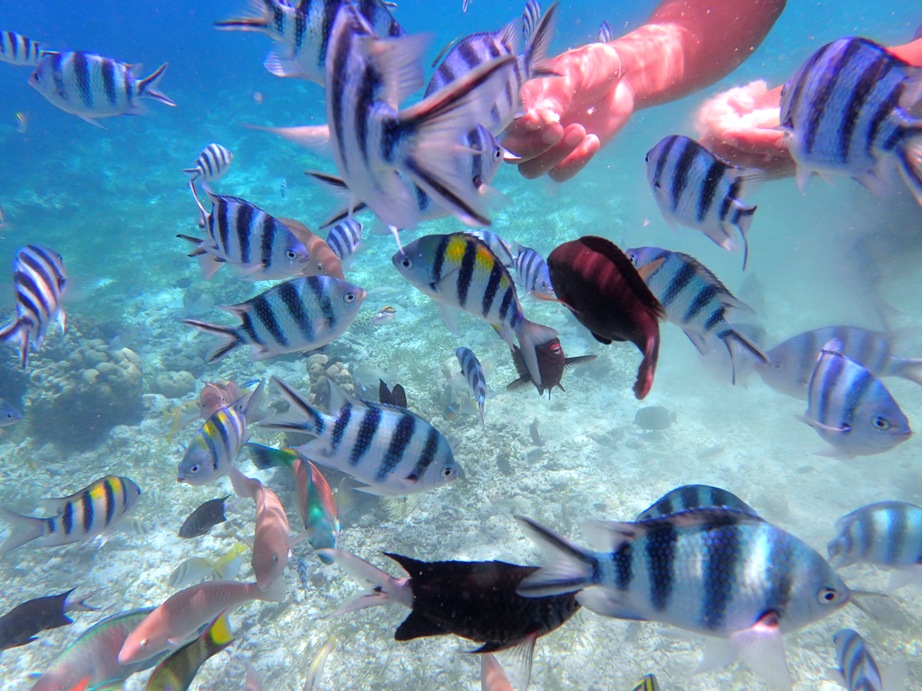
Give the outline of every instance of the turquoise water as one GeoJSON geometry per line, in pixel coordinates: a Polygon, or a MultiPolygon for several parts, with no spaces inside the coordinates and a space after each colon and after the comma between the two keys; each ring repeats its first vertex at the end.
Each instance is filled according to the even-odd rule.
{"type": "MultiPolygon", "coordinates": [[[[176,466],[198,423],[174,431],[172,413],[210,382],[279,376],[305,391],[311,385],[306,358],[289,356],[252,364],[241,351],[212,366],[203,362],[214,341],[180,323],[185,316],[232,323],[210,305],[235,304],[259,292],[224,269],[207,284],[176,233],[194,233],[197,214],[181,171],[212,140],[229,147],[236,159],[218,189],[315,228],[332,206],[304,177],[303,170],[333,166],[280,139],[242,126],[321,124],[326,115],[318,85],[274,78],[261,65],[270,41],[263,36],[213,32],[211,22],[236,14],[242,3],[45,2],[0,7],[0,26],[62,49],[81,49],[144,65],[144,74],[169,61],[162,89],[179,104],[173,109],[148,101],[145,116],[108,118],[100,130],[56,109],[25,84],[30,70],[0,63],[0,203],[11,226],[0,230],[0,264],[25,243],[45,244],[63,254],[69,279],[66,334],[53,327],[23,376],[14,347],[0,348],[0,395],[20,406],[24,420],[0,432],[0,506],[33,514],[40,498],[68,495],[106,474],[129,475],[145,493],[125,526],[106,541],[53,548],[22,547],[0,559],[0,613],[27,599],[78,587],[108,614],[160,603],[173,592],[167,579],[182,559],[226,553],[236,536],[251,537],[254,511],[246,500],[231,506],[228,521],[196,541],[176,538],[179,524],[198,504],[231,490],[227,481],[201,489],[175,484],[176,466]],[[121,368],[108,389],[84,378],[102,360],[121,368]],[[15,113],[27,113],[28,131],[16,132],[15,113]]],[[[357,321],[323,352],[342,367],[334,380],[385,378],[405,385],[413,409],[445,433],[467,477],[448,487],[407,500],[381,500],[354,494],[338,473],[328,475],[344,504],[342,547],[397,575],[381,550],[428,560],[491,559],[537,564],[540,557],[510,516],[524,513],[579,540],[583,519],[628,520],[671,488],[688,483],[714,484],[734,491],[768,519],[824,552],[836,519],[859,506],[888,498],[922,504],[916,437],[884,455],[843,461],[815,454],[826,445],[797,418],[805,407],[750,377],[746,386],[730,386],[725,373],[714,374],[677,327],[665,324],[654,389],[642,404],[629,391],[640,359],[634,346],[601,346],[559,306],[525,300],[528,318],[558,328],[567,355],[598,354],[596,362],[570,370],[551,400],[504,390],[516,376],[506,346],[481,322],[461,315],[459,337],[443,326],[434,303],[406,283],[389,264],[395,245],[389,236],[370,236],[346,276],[370,293],[357,321]],[[487,367],[486,427],[473,415],[445,418],[446,393],[459,345],[471,347],[487,367]],[[663,432],[644,434],[631,423],[642,405],[663,405],[677,413],[677,423],[663,432]],[[378,327],[370,319],[385,304],[398,308],[394,319],[378,327]],[[543,445],[536,446],[529,429],[535,419],[543,445]]],[[[735,292],[756,275],[762,294],[740,293],[756,306],[770,346],[801,331],[838,322],[879,328],[867,268],[873,260],[883,275],[880,292],[897,310],[896,327],[922,325],[918,293],[921,210],[905,198],[879,200],[851,182],[813,180],[803,196],[792,179],[768,183],[757,193],[748,269],[694,231],[667,227],[647,188],[642,155],[666,133],[694,134],[694,112],[707,95],[759,78],[778,85],[823,42],[856,32],[887,44],[909,41],[922,15],[909,1],[879,7],[831,2],[791,2],[765,43],[735,73],[701,93],[639,114],[581,175],[566,184],[525,180],[510,166],[493,181],[505,198],[494,214],[494,231],[546,254],[559,244],[585,234],[603,235],[622,247],[657,245],[690,253],[708,265],[735,292]]],[[[331,619],[321,618],[358,591],[350,577],[311,558],[303,544],[293,548],[310,563],[309,588],[300,588],[294,559],[285,575],[290,593],[286,604],[249,604],[231,616],[236,642],[204,666],[195,683],[201,689],[243,689],[245,663],[253,664],[267,689],[301,689],[310,659],[331,635],[337,640],[319,689],[479,688],[479,664],[468,641],[446,636],[397,644],[392,633],[408,612],[397,605],[331,619]]],[[[628,624],[585,612],[537,643],[531,689],[628,689],[645,673],[655,672],[663,689],[768,689],[742,664],[692,677],[703,640],[652,624],[628,624]]],[[[922,643],[919,594],[910,587],[891,596],[877,621],[851,607],[786,637],[787,658],[798,690],[836,688],[822,677],[835,664],[831,633],[848,625],[865,635],[882,665],[916,657],[922,643]]],[[[500,27],[522,11],[515,3],[474,0],[465,15],[457,2],[401,1],[395,15],[409,33],[433,32],[430,57],[458,34],[500,27]]],[[[617,33],[639,24],[656,3],[563,3],[553,51],[588,41],[605,18],[617,33]]],[[[98,614],[74,613],[75,624],[41,634],[39,641],[0,656],[2,689],[25,689],[98,614]]],[[[255,472],[242,454],[237,466],[277,490],[295,525],[294,485],[282,472],[255,472]]],[[[922,420],[922,392],[910,381],[886,380],[911,422],[922,420]]],[[[852,588],[883,589],[886,573],[854,565],[841,572],[852,588]]],[[[430,222],[411,236],[460,230],[457,220],[430,222]]],[[[11,274],[0,275],[7,315],[14,309],[11,274]]],[[[922,356],[922,338],[910,338],[900,354],[922,356]]],[[[275,445],[281,437],[256,429],[254,440],[275,445]]],[[[145,688],[145,673],[127,680],[128,689],[145,688]]],[[[909,686],[922,686],[917,670],[909,686]]]]}

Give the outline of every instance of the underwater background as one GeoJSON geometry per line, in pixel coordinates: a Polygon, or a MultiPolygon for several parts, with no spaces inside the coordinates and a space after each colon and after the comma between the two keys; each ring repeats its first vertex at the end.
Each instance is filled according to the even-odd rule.
{"type": "MultiPolygon", "coordinates": [[[[462,314],[460,337],[443,326],[434,303],[404,281],[391,265],[393,238],[369,234],[346,276],[369,292],[357,321],[318,356],[287,356],[254,364],[240,351],[211,366],[205,362],[213,340],[180,323],[252,297],[255,287],[224,270],[207,283],[178,233],[192,233],[198,216],[182,171],[213,140],[234,151],[234,163],[218,188],[315,229],[333,207],[302,173],[331,165],[280,138],[243,127],[324,123],[323,89],[312,83],[274,78],[261,66],[270,42],[265,37],[213,31],[212,22],[239,13],[243,0],[176,2],[30,0],[0,5],[0,26],[62,49],[85,50],[144,65],[142,75],[168,61],[162,87],[178,107],[149,102],[144,116],[105,119],[101,130],[53,107],[27,85],[28,69],[0,64],[0,203],[9,225],[0,230],[0,266],[27,242],[51,246],[65,258],[68,274],[67,331],[53,327],[24,374],[14,346],[0,348],[0,395],[23,411],[23,420],[0,431],[0,506],[30,514],[41,498],[67,495],[106,474],[130,476],[144,491],[129,526],[100,543],[16,550],[0,559],[0,612],[30,598],[76,587],[109,613],[160,603],[173,592],[168,577],[186,557],[218,557],[251,528],[253,511],[246,501],[228,509],[229,520],[195,541],[178,540],[176,529],[193,508],[230,488],[177,485],[175,467],[196,425],[176,429],[177,407],[196,398],[205,381],[246,381],[276,375],[307,392],[322,375],[361,391],[376,388],[379,377],[408,389],[411,407],[446,434],[466,477],[448,487],[409,498],[381,499],[353,493],[335,471],[328,475],[342,502],[342,547],[395,574],[381,550],[427,560],[476,559],[538,564],[538,554],[510,517],[522,513],[573,536],[584,519],[628,520],[674,486],[709,483],[734,491],[768,519],[823,552],[837,518],[865,504],[890,498],[922,504],[917,437],[882,455],[843,460],[817,455],[825,444],[798,419],[803,403],[780,395],[753,376],[732,387],[724,370],[702,358],[678,328],[664,323],[655,388],[642,404],[629,391],[640,356],[631,345],[601,346],[559,305],[526,300],[528,317],[558,329],[568,355],[597,354],[597,360],[570,370],[550,399],[504,387],[517,376],[504,343],[484,324],[462,314]],[[488,393],[484,427],[477,414],[448,415],[457,346],[475,349],[486,368],[488,393]],[[646,432],[633,424],[638,408],[663,405],[676,415],[668,430],[646,432]],[[378,326],[371,319],[386,304],[397,308],[394,318],[378,326]],[[29,118],[25,134],[16,129],[17,112],[29,118]]],[[[880,299],[896,308],[895,327],[922,325],[918,266],[922,257],[922,212],[905,190],[881,200],[849,180],[812,180],[804,196],[791,178],[767,183],[753,196],[760,209],[749,234],[749,268],[693,231],[666,226],[648,189],[642,157],[667,133],[695,135],[694,114],[705,97],[755,79],[781,84],[820,44],[856,33],[887,45],[908,42],[922,20],[918,2],[790,2],[766,40],[738,70],[703,92],[639,113],[580,175],[565,184],[523,179],[511,165],[492,182],[504,195],[490,229],[543,253],[580,235],[599,234],[625,248],[649,244],[689,253],[708,265],[732,291],[755,308],[770,346],[807,329],[839,323],[880,329],[880,299]]],[[[322,619],[358,590],[350,577],[307,556],[310,572],[302,588],[295,565],[307,546],[296,546],[287,572],[288,602],[250,604],[231,615],[234,645],[201,668],[195,689],[243,689],[246,662],[256,667],[267,689],[301,689],[311,657],[334,635],[320,689],[479,688],[480,665],[463,640],[447,637],[395,643],[392,631],[407,613],[399,606],[322,619]]],[[[532,689],[629,689],[643,675],[654,671],[663,689],[768,689],[742,664],[692,677],[701,641],[580,611],[569,624],[537,642],[532,689]]],[[[831,633],[847,625],[863,631],[882,664],[916,658],[922,647],[919,591],[907,587],[891,597],[878,620],[851,608],[785,637],[788,660],[798,689],[838,689],[823,676],[835,664],[831,633]]],[[[463,14],[460,0],[400,0],[394,14],[408,33],[431,32],[427,64],[450,39],[475,31],[498,29],[523,11],[519,3],[474,0],[463,14]]],[[[593,40],[604,18],[618,35],[642,23],[657,2],[562,2],[551,54],[593,40]]],[[[27,689],[64,646],[97,619],[93,613],[76,613],[75,624],[43,633],[38,642],[0,656],[0,689],[27,689]]],[[[911,422],[922,421],[922,391],[912,382],[891,378],[887,384],[911,422]]],[[[881,590],[886,575],[860,564],[843,570],[851,587],[881,590]]],[[[259,473],[288,503],[295,484],[279,470],[259,473]]],[[[426,223],[408,236],[461,230],[451,218],[426,223]]],[[[14,310],[12,272],[0,272],[0,304],[14,310]]],[[[922,338],[911,332],[900,354],[922,357],[922,338]]],[[[253,441],[275,445],[282,436],[257,429],[253,441]]],[[[912,669],[909,688],[922,688],[922,670],[912,669]]],[[[145,688],[143,673],[126,681],[126,689],[145,688]]],[[[252,470],[243,453],[236,465],[252,470]]]]}

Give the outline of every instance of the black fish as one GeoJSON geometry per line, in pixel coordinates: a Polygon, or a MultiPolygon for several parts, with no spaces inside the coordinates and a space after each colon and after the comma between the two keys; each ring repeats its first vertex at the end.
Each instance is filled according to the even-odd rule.
{"type": "Polygon", "coordinates": [[[189,515],[180,528],[178,535],[182,538],[193,538],[207,534],[213,527],[227,520],[224,511],[224,504],[230,495],[221,498],[207,501],[198,507],[189,515]]]}
{"type": "Polygon", "coordinates": [[[77,588],[73,588],[61,594],[33,599],[18,605],[0,618],[0,651],[25,645],[37,639],[36,633],[72,624],[73,620],[65,614],[69,611],[94,611],[98,609],[88,605],[82,600],[68,603],[68,597],[77,588]]]}
{"type": "MultiPolygon", "coordinates": [[[[541,395],[547,390],[550,399],[551,391],[555,386],[565,391],[561,381],[564,371],[574,365],[595,360],[597,355],[587,355],[572,357],[566,357],[558,338],[554,338],[546,343],[535,347],[542,384],[535,385],[541,395]]],[[[534,382],[527,368],[520,350],[517,346],[512,346],[513,361],[520,378],[508,384],[506,388],[511,391],[518,390],[534,382]]]]}
{"type": "Polygon", "coordinates": [[[405,389],[399,384],[395,384],[393,389],[389,389],[387,385],[383,380],[379,379],[379,402],[383,404],[396,406],[402,408],[407,408],[408,404],[405,389]]]}

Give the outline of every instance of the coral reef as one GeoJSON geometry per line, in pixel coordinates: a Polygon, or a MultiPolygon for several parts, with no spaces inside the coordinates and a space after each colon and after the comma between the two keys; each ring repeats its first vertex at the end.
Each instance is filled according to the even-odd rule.
{"type": "Polygon", "coordinates": [[[150,393],[160,394],[168,398],[175,399],[180,398],[194,391],[196,382],[194,377],[189,371],[162,371],[154,375],[152,379],[148,380],[148,388],[150,393]]]}

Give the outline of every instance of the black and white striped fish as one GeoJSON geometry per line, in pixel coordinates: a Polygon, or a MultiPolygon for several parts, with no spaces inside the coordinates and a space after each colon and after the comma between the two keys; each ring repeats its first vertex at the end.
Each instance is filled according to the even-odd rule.
{"type": "Polygon", "coordinates": [[[484,423],[484,407],[486,395],[486,387],[484,370],[480,362],[474,353],[469,348],[463,347],[456,348],[456,356],[461,367],[461,371],[467,382],[478,405],[483,425],[484,423]]]}
{"type": "MultiPolygon", "coordinates": [[[[322,85],[324,81],[325,60],[330,39],[330,32],[338,9],[344,4],[342,0],[300,0],[294,3],[283,0],[250,0],[251,12],[249,16],[240,17],[214,23],[215,28],[222,30],[233,30],[263,33],[279,44],[267,54],[264,65],[269,72],[280,77],[294,77],[306,79],[322,85]]],[[[378,0],[350,0],[349,4],[354,5],[379,36],[401,37],[405,33],[391,15],[385,2],[378,0]]]]}
{"type": "Polygon", "coordinates": [[[754,361],[767,362],[767,358],[759,346],[733,325],[727,318],[732,309],[752,313],[752,309],[733,296],[712,272],[690,255],[654,247],[640,247],[627,250],[626,255],[638,269],[655,266],[652,271],[644,272],[643,280],[666,310],[667,320],[679,326],[703,355],[711,351],[716,342],[722,343],[730,357],[732,366],[732,382],[736,382],[737,356],[742,353],[754,361]]]}
{"type": "Polygon", "coordinates": [[[514,268],[514,258],[512,252],[512,245],[495,232],[483,230],[467,230],[466,233],[478,238],[484,242],[491,251],[502,263],[507,269],[514,268]]]}
{"type": "Polygon", "coordinates": [[[612,29],[606,20],[603,20],[600,25],[597,37],[597,42],[602,43],[607,43],[612,41],[613,39],[612,29]]]}
{"type": "Polygon", "coordinates": [[[518,593],[527,596],[542,596],[582,590],[576,600],[601,615],[658,622],[729,641],[729,647],[718,655],[727,663],[737,656],[777,689],[793,688],[784,654],[782,635],[824,618],[844,606],[852,596],[848,588],[824,558],[803,541],[758,518],[728,509],[700,509],[635,523],[588,522],[583,527],[597,551],[584,549],[530,519],[517,517],[526,534],[537,544],[549,564],[522,582],[518,593]]]}
{"type": "Polygon", "coordinates": [[[884,384],[864,367],[841,354],[841,344],[835,338],[823,347],[811,377],[808,388],[808,408],[802,420],[816,430],[820,437],[832,445],[839,456],[846,457],[882,453],[907,440],[912,434],[907,418],[884,384]]]}
{"type": "Polygon", "coordinates": [[[413,106],[398,111],[399,104],[423,82],[420,60],[426,38],[407,36],[383,40],[374,35],[372,29],[350,4],[342,3],[331,32],[326,67],[326,103],[335,163],[349,194],[349,209],[364,202],[385,225],[403,228],[415,227],[421,216],[413,185],[423,190],[436,203],[470,226],[490,225],[479,190],[473,189],[464,166],[469,155],[458,143],[487,116],[482,103],[491,102],[503,85],[495,78],[500,71],[512,69],[515,59],[508,55],[482,65],[413,106]]]}
{"type": "Polygon", "coordinates": [[[330,248],[342,262],[347,261],[360,248],[364,230],[363,224],[355,218],[345,218],[329,229],[326,241],[330,248]]]}
{"type": "Polygon", "coordinates": [[[65,315],[61,307],[61,299],[66,283],[63,260],[58,253],[46,247],[35,245],[26,245],[18,251],[14,263],[13,283],[16,292],[17,318],[0,329],[0,340],[20,344],[22,368],[26,368],[30,350],[37,352],[41,347],[48,326],[52,320],[57,320],[63,333],[65,326],[65,315]]]}
{"type": "Polygon", "coordinates": [[[741,168],[722,161],[697,142],[681,135],[672,135],[664,138],[646,154],[647,178],[658,206],[667,222],[700,230],[719,246],[731,252],[744,250],[743,266],[745,270],[748,257],[748,244],[746,235],[756,210],[756,206],[747,206],[742,197],[765,179],[765,174],[762,170],[741,168]]]}
{"type": "Polygon", "coordinates": [[[898,58],[884,47],[865,38],[847,37],[829,43],[812,54],[781,90],[780,127],[787,132],[790,152],[797,164],[797,178],[802,190],[813,172],[848,175],[875,192],[886,190],[888,168],[895,163],[916,200],[922,205],[922,119],[912,114],[912,110],[922,99],[922,70],[898,58]]]}
{"type": "Polygon", "coordinates": [[[79,542],[103,534],[111,529],[133,509],[141,492],[140,488],[127,477],[105,476],[72,495],[60,498],[42,500],[43,507],[56,514],[51,518],[38,518],[21,515],[4,508],[0,508],[0,516],[11,524],[11,534],[0,548],[0,555],[31,541],[40,546],[55,546],[79,542]]]}
{"type": "Polygon", "coordinates": [[[905,661],[896,663],[884,669],[880,669],[871,654],[863,637],[852,629],[844,628],[833,635],[833,641],[836,647],[838,669],[831,671],[831,677],[849,691],[897,691],[906,687],[908,671],[905,661]]]}
{"type": "Polygon", "coordinates": [[[37,66],[44,52],[42,44],[12,31],[0,31],[0,62],[21,66],[37,66]]]}
{"type": "Polygon", "coordinates": [[[341,279],[322,275],[292,279],[276,285],[250,300],[222,308],[241,319],[240,327],[228,327],[187,319],[182,322],[206,332],[221,336],[226,340],[208,356],[209,363],[215,362],[240,346],[249,345],[251,360],[262,360],[288,353],[302,352],[318,348],[338,338],[353,322],[366,295],[364,290],[341,279]]]}
{"type": "MultiPolygon", "coordinates": [[[[557,6],[555,1],[542,17],[540,3],[536,0],[528,0],[524,11],[521,31],[525,41],[525,50],[519,54],[518,21],[511,22],[499,31],[472,34],[455,43],[439,65],[427,85],[425,95],[429,96],[467,74],[474,69],[501,56],[515,58],[514,69],[503,71],[501,90],[491,101],[484,101],[484,112],[488,114],[480,123],[495,135],[499,135],[512,121],[520,109],[520,93],[522,85],[528,80],[541,74],[537,65],[547,57],[548,48],[553,35],[557,6]]],[[[484,91],[485,99],[490,95],[484,91]]]]}
{"type": "Polygon", "coordinates": [[[521,245],[517,242],[513,242],[511,250],[514,257],[513,264],[519,285],[525,288],[528,294],[544,299],[552,300],[555,298],[548,267],[544,259],[536,250],[521,245]]]}
{"type": "Polygon", "coordinates": [[[900,377],[922,385],[922,358],[905,358],[894,354],[895,347],[908,332],[880,332],[852,326],[830,326],[807,331],[790,338],[766,352],[768,363],[756,363],[756,369],[765,383],[778,391],[805,400],[811,375],[824,345],[834,339],[839,341],[841,354],[864,367],[877,377],[888,376],[900,377]]]}
{"type": "Polygon", "coordinates": [[[293,389],[277,377],[272,377],[273,384],[290,405],[289,412],[258,424],[263,427],[310,435],[313,440],[295,448],[316,463],[340,471],[366,484],[360,491],[383,495],[404,495],[430,490],[452,482],[462,473],[445,437],[425,420],[407,409],[350,398],[331,382],[328,415],[313,407],[293,389]]]}
{"type": "Polygon", "coordinates": [[[712,508],[729,509],[758,518],[757,512],[733,493],[718,487],[697,484],[682,486],[668,492],[647,509],[642,512],[635,518],[637,522],[660,518],[690,510],[712,508]]]}
{"type": "Polygon", "coordinates": [[[184,235],[177,236],[196,245],[196,249],[188,256],[198,258],[205,278],[210,279],[222,265],[227,264],[237,269],[242,278],[253,281],[283,279],[303,274],[311,255],[305,246],[284,223],[244,199],[207,192],[212,204],[211,212],[207,213],[198,198],[194,185],[190,180],[190,187],[201,212],[201,225],[205,228],[206,238],[200,238],[184,235]]]}
{"type": "Polygon", "coordinates": [[[225,147],[216,143],[212,143],[203,148],[196,160],[194,166],[183,171],[193,180],[201,179],[206,190],[210,192],[210,184],[218,182],[226,173],[233,160],[233,154],[225,147]]]}
{"type": "Polygon", "coordinates": [[[146,112],[139,99],[147,97],[170,106],[176,106],[171,99],[157,89],[157,85],[165,72],[167,64],[162,65],[148,77],[139,80],[133,72],[133,66],[101,56],[82,52],[44,52],[28,83],[54,105],[64,111],[76,115],[88,123],[102,127],[95,119],[128,114],[136,115],[146,112]]]}

